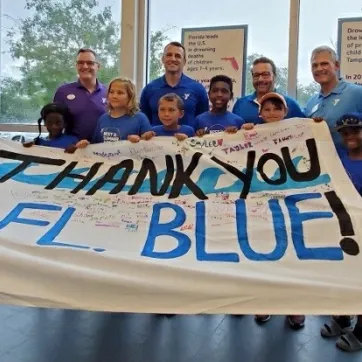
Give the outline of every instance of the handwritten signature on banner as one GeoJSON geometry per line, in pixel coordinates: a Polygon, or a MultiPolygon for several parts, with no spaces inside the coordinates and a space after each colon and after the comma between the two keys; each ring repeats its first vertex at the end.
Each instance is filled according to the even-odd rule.
{"type": "Polygon", "coordinates": [[[87,164],[80,159],[68,160],[58,157],[40,156],[0,149],[0,184],[13,184],[11,189],[14,199],[21,201],[0,222],[0,231],[13,223],[49,228],[36,243],[41,246],[66,247],[104,252],[105,248],[55,241],[68,223],[90,225],[102,228],[117,228],[130,234],[148,231],[141,255],[148,258],[170,259],[177,258],[188,253],[192,244],[190,235],[194,234],[197,259],[201,261],[240,262],[240,256],[235,253],[223,253],[211,254],[206,252],[206,218],[210,227],[235,224],[239,247],[248,260],[279,260],[285,254],[288,242],[287,224],[283,209],[288,211],[292,242],[298,258],[302,260],[343,260],[343,254],[358,255],[359,251],[351,218],[341,200],[331,185],[331,176],[322,170],[315,138],[307,138],[306,126],[298,126],[291,136],[289,127],[283,127],[267,136],[263,133],[254,132],[246,133],[244,139],[225,142],[224,138],[216,135],[214,139],[191,139],[184,143],[166,147],[156,142],[134,147],[124,146],[125,153],[120,148],[108,146],[102,151],[94,151],[98,157],[93,160],[87,156],[87,164]],[[342,239],[338,247],[307,248],[305,244],[303,230],[303,222],[322,218],[335,219],[339,226],[342,239]],[[272,252],[255,252],[249,242],[248,229],[252,223],[256,225],[269,225],[274,230],[276,246],[272,252]],[[177,239],[178,245],[171,251],[155,251],[158,238],[165,235],[177,239]],[[317,204],[323,211],[300,211],[300,203],[324,199],[317,204]],[[165,224],[161,222],[161,214],[165,211],[174,213],[174,219],[165,224]],[[48,213],[57,213],[61,216],[53,223],[43,220],[48,213]],[[102,157],[116,159],[118,163],[101,161],[102,157]],[[26,210],[30,218],[19,217],[26,210]]]}

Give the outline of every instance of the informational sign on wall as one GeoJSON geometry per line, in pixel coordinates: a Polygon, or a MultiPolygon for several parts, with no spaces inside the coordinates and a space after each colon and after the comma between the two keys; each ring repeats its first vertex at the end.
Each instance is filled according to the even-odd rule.
{"type": "Polygon", "coordinates": [[[233,80],[234,86],[234,95],[236,99],[244,94],[245,86],[246,49],[247,41],[247,25],[240,25],[238,26],[197,28],[186,28],[182,29],[182,42],[186,49],[186,60],[185,74],[198,81],[208,89],[210,80],[213,76],[221,74],[229,76],[233,80]]]}
{"type": "Polygon", "coordinates": [[[338,50],[341,66],[340,72],[342,77],[344,77],[347,81],[362,85],[362,18],[341,18],[338,22],[338,50]]]}

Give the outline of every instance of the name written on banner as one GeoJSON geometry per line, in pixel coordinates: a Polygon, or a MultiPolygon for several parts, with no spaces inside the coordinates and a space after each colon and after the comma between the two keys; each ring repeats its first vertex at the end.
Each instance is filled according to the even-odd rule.
{"type": "MultiPolygon", "coordinates": [[[[140,193],[148,193],[155,198],[150,218],[147,236],[140,254],[145,257],[161,259],[174,259],[186,255],[194,245],[197,261],[240,262],[240,254],[235,252],[211,253],[207,252],[207,213],[209,195],[217,193],[215,186],[219,177],[223,174],[235,179],[234,183],[222,191],[238,194],[233,203],[234,209],[236,237],[242,255],[250,261],[278,261],[285,255],[289,241],[287,224],[290,225],[291,239],[289,244],[293,246],[299,260],[343,260],[344,254],[359,255],[359,247],[354,238],[355,234],[351,218],[337,193],[333,190],[322,192],[304,192],[286,195],[282,198],[273,197],[273,190],[302,189],[309,186],[330,182],[330,175],[321,175],[321,169],[315,140],[311,138],[304,141],[308,152],[309,168],[303,171],[299,170],[288,146],[282,147],[278,153],[270,151],[258,154],[249,144],[239,146],[238,151],[244,146],[246,152],[245,165],[236,167],[215,155],[209,156],[201,152],[194,151],[186,158],[181,154],[164,154],[164,163],[154,161],[150,158],[144,158],[138,168],[133,158],[126,158],[119,162],[108,167],[102,162],[95,162],[88,167],[78,161],[69,161],[59,158],[43,157],[1,150],[0,157],[14,162],[7,162],[0,165],[0,183],[5,184],[13,180],[44,187],[49,192],[56,189],[69,189],[70,193],[75,195],[82,191],[90,199],[99,192],[115,195],[123,192],[131,196],[140,193]],[[275,238],[275,249],[268,253],[262,253],[253,249],[248,233],[248,212],[247,202],[250,192],[259,192],[265,190],[270,191],[270,199],[266,202],[271,215],[275,238]],[[304,239],[303,226],[306,221],[337,217],[340,230],[339,246],[323,247],[307,247],[304,239]],[[194,244],[190,237],[189,228],[185,227],[187,212],[183,206],[175,202],[180,196],[196,196],[194,227],[194,244]],[[330,211],[301,211],[302,202],[324,199],[330,207],[330,211]],[[168,251],[156,251],[157,241],[160,236],[168,236],[176,241],[176,247],[168,251]],[[58,169],[53,174],[41,176],[23,172],[39,165],[47,166],[58,169]],[[173,219],[167,223],[161,222],[161,215],[164,211],[175,214],[173,219]],[[268,175],[264,168],[272,162],[277,166],[273,176],[268,175]],[[157,202],[157,197],[168,196],[169,202],[157,202]],[[207,160],[208,168],[204,167],[203,159],[207,160]],[[99,173],[100,169],[105,169],[100,177],[99,173]],[[195,180],[195,171],[200,177],[195,180]],[[257,175],[264,181],[261,183],[257,175]],[[210,162],[215,166],[210,168],[210,162]],[[282,211],[287,209],[287,215],[282,211]]],[[[47,203],[19,202],[0,222],[0,231],[13,223],[42,227],[51,227],[36,243],[41,246],[66,247],[89,250],[89,246],[55,241],[67,224],[72,221],[76,208],[47,203]],[[27,210],[41,210],[60,213],[59,219],[51,226],[49,221],[21,217],[21,213],[27,210]]],[[[105,252],[105,248],[91,248],[97,252],[105,252]]],[[[214,141],[213,146],[222,146],[220,142],[214,141]]],[[[224,154],[230,152],[230,148],[223,148],[224,154]]],[[[195,146],[196,141],[190,140],[191,147],[195,146]]]]}

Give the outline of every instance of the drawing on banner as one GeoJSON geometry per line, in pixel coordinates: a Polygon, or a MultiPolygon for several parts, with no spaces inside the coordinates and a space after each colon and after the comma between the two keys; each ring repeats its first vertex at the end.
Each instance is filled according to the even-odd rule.
{"type": "Polygon", "coordinates": [[[192,78],[195,79],[208,89],[210,80],[213,76],[221,74],[229,76],[234,81],[234,93],[235,99],[244,95],[245,89],[246,45],[247,47],[247,25],[239,25],[241,26],[198,28],[188,28],[182,29],[182,42],[185,47],[187,60],[186,64],[185,73],[192,78]],[[233,39],[232,43],[229,39],[233,39]]]}
{"type": "Polygon", "coordinates": [[[340,70],[341,76],[345,78],[348,81],[362,86],[362,18],[342,18],[338,20],[338,51],[340,62],[340,70]]]}

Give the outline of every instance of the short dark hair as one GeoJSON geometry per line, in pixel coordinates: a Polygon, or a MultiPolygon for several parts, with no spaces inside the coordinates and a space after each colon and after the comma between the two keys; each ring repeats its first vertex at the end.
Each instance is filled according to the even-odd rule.
{"type": "Polygon", "coordinates": [[[184,111],[184,103],[181,97],[179,96],[175,93],[168,93],[161,97],[158,102],[158,105],[163,101],[171,102],[175,101],[178,109],[181,111],[184,111]]]}
{"type": "Polygon", "coordinates": [[[217,82],[224,82],[229,85],[230,90],[232,95],[233,95],[233,82],[231,78],[225,75],[217,75],[213,77],[210,80],[209,89],[209,93],[211,89],[213,84],[217,82]]]}
{"type": "Polygon", "coordinates": [[[97,54],[93,49],[89,48],[80,48],[77,53],[77,56],[82,53],[92,53],[96,59],[98,59],[98,55],[97,54]]]}
{"type": "MultiPolygon", "coordinates": [[[[277,68],[274,62],[274,61],[269,58],[265,57],[259,57],[253,61],[252,66],[253,67],[258,64],[270,64],[272,68],[272,71],[275,76],[277,75],[277,68]]],[[[251,73],[253,72],[251,67],[251,73]]]]}
{"type": "Polygon", "coordinates": [[[38,124],[39,133],[35,140],[35,145],[38,142],[41,135],[41,130],[42,132],[41,125],[43,121],[45,123],[47,116],[52,113],[57,113],[62,115],[64,123],[65,128],[65,132],[68,134],[72,134],[73,128],[73,122],[74,122],[72,114],[70,112],[68,107],[59,103],[58,103],[52,102],[54,103],[49,103],[47,104],[41,109],[40,113],[40,117],[37,122],[38,124]]]}
{"type": "Polygon", "coordinates": [[[169,43],[164,47],[164,52],[165,52],[167,47],[169,46],[173,46],[178,47],[183,49],[184,55],[184,59],[186,59],[186,50],[183,44],[179,42],[175,41],[173,41],[169,43]]]}
{"type": "Polygon", "coordinates": [[[285,105],[281,99],[277,98],[267,98],[262,104],[260,108],[260,111],[264,108],[265,104],[269,102],[270,103],[275,106],[276,109],[281,111],[282,110],[286,110],[286,109],[285,105]]]}

